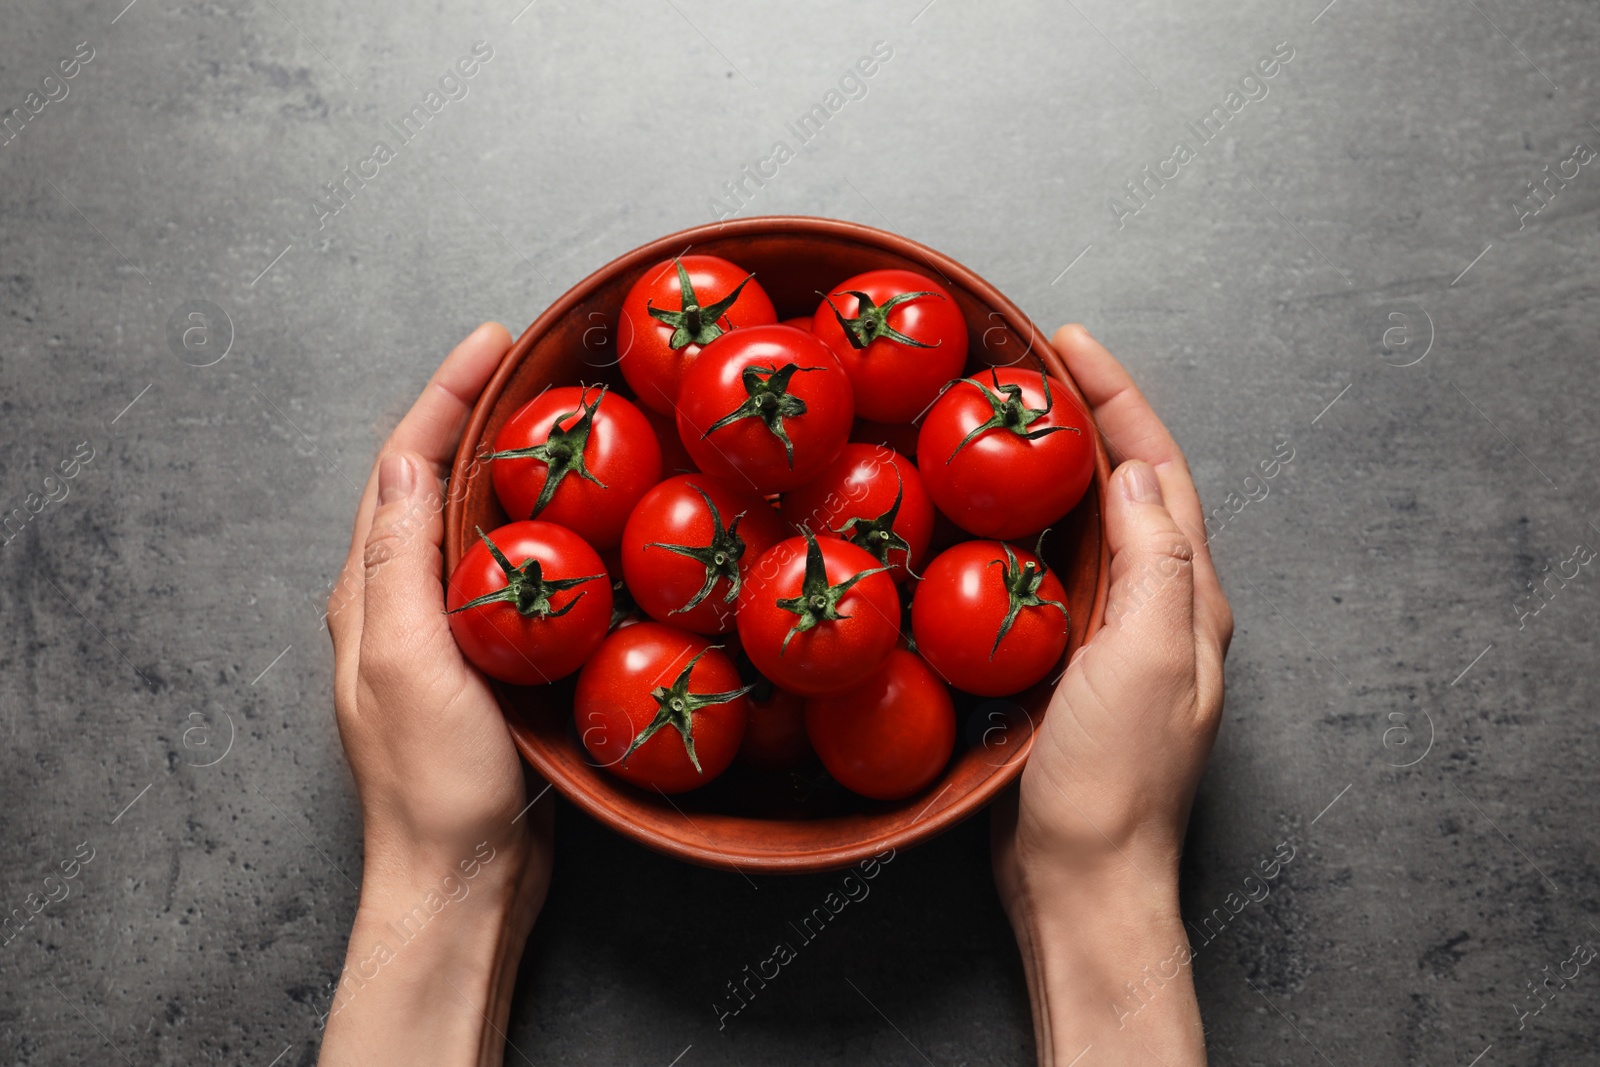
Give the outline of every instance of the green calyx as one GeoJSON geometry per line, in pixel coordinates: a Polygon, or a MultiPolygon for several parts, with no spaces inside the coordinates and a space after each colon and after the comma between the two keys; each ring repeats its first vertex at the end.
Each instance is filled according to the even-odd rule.
{"type": "Polygon", "coordinates": [[[795,635],[811,630],[821,622],[838,620],[851,617],[838,612],[838,604],[854,585],[866,577],[887,571],[889,567],[881,566],[860,572],[834,586],[828,583],[824,559],[816,537],[808,528],[801,528],[807,543],[806,569],[801,592],[797,597],[776,600],[776,606],[798,616],[797,621],[786,635],[780,649],[781,657],[795,635]]]}
{"type": "Polygon", "coordinates": [[[1043,561],[1042,547],[1044,538],[1049,531],[1041,532],[1035,551],[1038,562],[1031,561],[1021,566],[1010,544],[1003,544],[1006,562],[994,561],[991,565],[998,564],[1002,566],[1002,580],[1009,598],[1008,609],[996,636],[990,655],[992,661],[1000,643],[1013,626],[1021,610],[1026,607],[1052,606],[1060,610],[1065,620],[1071,619],[1066,605],[1058,601],[1040,598],[1037,592],[1048,569],[1043,561]]]}
{"type": "Polygon", "coordinates": [[[1014,383],[1000,385],[996,372],[991,367],[991,377],[995,387],[994,392],[976,378],[961,379],[952,385],[965,381],[979,389],[992,406],[991,417],[968,433],[958,445],[947,461],[947,465],[970,442],[986,431],[998,428],[1007,430],[1027,440],[1035,440],[1066,429],[1079,434],[1083,431],[1079,427],[1061,426],[1044,427],[1030,430],[1030,426],[1053,409],[1053,401],[1048,377],[1042,370],[1040,375],[1046,405],[1039,409],[1028,408],[1022,401],[1022,387],[1014,383]]]}
{"type": "Polygon", "coordinates": [[[788,392],[788,385],[795,372],[820,369],[789,364],[782,367],[753,365],[742,368],[741,379],[748,398],[736,408],[713,423],[702,435],[702,441],[715,431],[745,418],[759,418],[774,435],[783,442],[789,466],[793,469],[793,445],[784,424],[784,418],[805,415],[807,408],[804,400],[788,392]]]}
{"type": "Polygon", "coordinates": [[[904,570],[914,578],[919,578],[910,568],[910,545],[894,529],[894,524],[903,501],[903,479],[896,468],[899,483],[894,504],[881,515],[872,519],[853,517],[832,532],[846,537],[852,543],[869,551],[886,569],[891,567],[889,559],[890,553],[898,550],[905,553],[904,570]]]}
{"type": "Polygon", "coordinates": [[[694,657],[678,676],[671,687],[658,686],[649,694],[657,703],[657,713],[650,723],[635,737],[620,761],[624,766],[632,753],[663,727],[669,725],[677,730],[682,739],[687,755],[697,772],[703,773],[695,751],[692,730],[694,714],[705,707],[731,702],[748,693],[753,687],[748,685],[736,690],[719,693],[691,693],[688,688],[692,669],[706,653],[722,646],[709,646],[694,657]]]}
{"type": "Polygon", "coordinates": [[[584,384],[577,410],[563,414],[555,421],[543,443],[526,448],[490,453],[489,460],[535,458],[546,464],[545,482],[528,518],[535,519],[550,502],[563,480],[569,475],[574,474],[604,489],[606,485],[588,470],[584,458],[584,451],[592,429],[595,416],[609,387],[601,384],[598,396],[592,405],[587,403],[587,388],[584,384]],[[570,428],[562,429],[561,422],[580,411],[582,416],[570,428]]]}
{"type": "Polygon", "coordinates": [[[681,607],[673,609],[672,614],[686,613],[698,606],[707,598],[719,580],[726,579],[729,587],[723,598],[725,604],[734,603],[742,584],[739,563],[747,545],[736,531],[745,513],[740,512],[726,529],[719,511],[708,495],[696,485],[694,490],[701,496],[710,512],[714,526],[711,542],[702,547],[663,543],[650,543],[645,546],[661,548],[699,562],[705,567],[704,583],[697,593],[681,607]]]}
{"type": "Polygon", "coordinates": [[[726,332],[717,323],[733,306],[745,285],[754,277],[750,274],[726,297],[711,305],[700,307],[688,274],[680,260],[674,259],[680,283],[681,309],[674,311],[655,307],[647,302],[647,312],[652,318],[675,328],[667,343],[675,351],[693,344],[703,346],[726,332]]]}
{"type": "Polygon", "coordinates": [[[604,578],[604,574],[562,579],[545,579],[542,573],[542,564],[538,559],[530,557],[519,566],[513,565],[496,544],[479,528],[475,527],[477,533],[506,577],[506,585],[500,589],[475,598],[446,614],[453,614],[493,603],[511,603],[523,617],[542,619],[561,617],[571,611],[587,592],[581,592],[560,609],[554,609],[551,600],[553,594],[576,587],[590,581],[604,578]]]}
{"type": "Polygon", "coordinates": [[[856,349],[864,349],[881,336],[905,345],[926,348],[937,347],[916,340],[890,326],[888,322],[889,311],[904,303],[926,297],[945,298],[940,294],[930,291],[900,293],[879,306],[864,292],[847,290],[843,292],[856,298],[858,306],[856,317],[846,318],[833,303],[830,295],[820,293],[828,303],[851,346],[856,349]]]}

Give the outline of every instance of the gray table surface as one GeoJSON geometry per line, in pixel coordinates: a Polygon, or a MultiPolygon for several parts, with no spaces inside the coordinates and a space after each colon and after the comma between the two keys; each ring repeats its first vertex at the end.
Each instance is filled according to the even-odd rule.
{"type": "MultiPolygon", "coordinates": [[[[0,549],[3,909],[18,907],[84,842],[94,857],[0,958],[0,1058],[9,1063],[311,1064],[356,899],[360,821],[330,712],[331,651],[318,614],[346,545],[354,498],[382,438],[453,341],[491,317],[518,331],[571,283],[641,241],[730,212],[824,214],[894,229],[951,254],[994,282],[1041,324],[1083,320],[1130,366],[1189,454],[1207,504],[1226,508],[1212,545],[1238,618],[1225,723],[1199,797],[1185,866],[1184,909],[1194,925],[1223,908],[1195,963],[1215,1063],[1496,1065],[1597,1063],[1600,977],[1591,965],[1540,1002],[1528,988],[1600,935],[1595,637],[1596,439],[1600,163],[1578,163],[1600,145],[1596,5],[1482,0],[978,4],[956,0],[762,7],[696,0],[594,4],[485,0],[449,4],[12,0],[0,12],[0,109],[19,108],[0,154],[0,459],[5,513],[54,494],[0,549]],[[481,40],[493,54],[403,147],[390,128],[481,40]],[[335,215],[326,188],[383,140],[396,151],[335,215]],[[1230,914],[1253,868],[1287,840],[1295,853],[1265,898],[1230,914]],[[781,141],[799,151],[739,204],[724,192],[781,141]],[[210,349],[172,343],[199,301],[211,306],[210,349]],[[827,95],[879,40],[893,57],[832,100],[827,95]],[[831,101],[839,110],[803,147],[787,124],[831,101]],[[1285,441],[1295,456],[1270,483],[1246,479],[1285,441]],[[1126,195],[1147,166],[1170,177],[1140,202],[1126,195]],[[1208,142],[1191,128],[1216,107],[1226,121],[1208,142]],[[1275,51],[1273,78],[1242,81],[1275,51]]],[[[711,1004],[838,876],[747,882],[647,854],[562,804],[555,887],[520,974],[508,1062],[665,1064],[1028,1064],[1032,1043],[1020,967],[988,875],[982,819],[899,857],[850,911],[721,1033],[711,1004]]]]}

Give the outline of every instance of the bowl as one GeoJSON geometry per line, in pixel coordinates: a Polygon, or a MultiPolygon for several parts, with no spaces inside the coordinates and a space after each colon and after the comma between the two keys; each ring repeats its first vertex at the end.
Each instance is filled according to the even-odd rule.
{"type": "MultiPolygon", "coordinates": [[[[836,869],[928,839],[979,811],[1020,773],[1049,700],[1055,674],[1015,697],[986,700],[957,694],[958,747],[944,773],[921,793],[897,802],[874,802],[846,793],[817,769],[783,776],[731,770],[700,790],[671,796],[630,786],[591,761],[570,719],[575,677],[535,689],[495,683],[497,697],[521,754],[562,796],[613,830],[655,850],[693,863],[741,872],[800,873],[836,869]]],[[[448,575],[474,537],[474,526],[489,530],[510,520],[495,498],[487,464],[481,461],[504,422],[524,403],[551,385],[605,382],[629,395],[616,365],[616,316],[625,295],[642,273],[658,263],[689,252],[722,256],[755,273],[783,318],[812,312],[821,292],[860,272],[884,267],[917,270],[941,281],[961,307],[970,333],[969,369],[1017,364],[1046,369],[1089,407],[1044,333],[992,285],[948,257],[898,235],[851,222],[809,217],[755,217],[696,227],[655,240],[618,257],[577,284],[543,312],[513,345],[473,409],[454,462],[445,513],[445,562],[448,575]]],[[[1071,614],[1066,659],[1103,624],[1110,560],[1100,521],[1110,466],[1103,436],[1095,432],[1095,477],[1082,502],[1054,529],[1045,556],[1066,587],[1071,614]]]]}

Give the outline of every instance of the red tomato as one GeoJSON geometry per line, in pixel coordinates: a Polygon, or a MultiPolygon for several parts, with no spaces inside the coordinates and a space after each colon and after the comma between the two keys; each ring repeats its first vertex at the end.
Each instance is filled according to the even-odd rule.
{"type": "Polygon", "coordinates": [[[877,669],[899,638],[900,605],[893,580],[872,555],[857,546],[835,538],[818,539],[808,530],[801,536],[782,541],[763,555],[740,591],[736,623],[743,648],[756,668],[779,687],[804,695],[821,695],[846,689],[877,669]]]}
{"type": "Polygon", "coordinates": [[[803,330],[810,333],[812,329],[812,316],[807,315],[792,318],[782,319],[780,324],[803,330]]]}
{"type": "Polygon", "coordinates": [[[833,533],[868,551],[882,564],[892,567],[893,578],[900,583],[923,566],[934,522],[934,508],[916,468],[908,459],[883,446],[852,443],[845,446],[836,460],[816,479],[784,495],[781,506],[781,517],[796,528],[804,526],[818,533],[833,533]]]}
{"type": "Polygon", "coordinates": [[[629,513],[642,495],[661,478],[661,451],[649,422],[631,402],[601,387],[552,387],[524,405],[507,421],[495,438],[492,473],[496,494],[509,515],[553,522],[572,529],[599,550],[617,546],[629,513]]]}
{"type": "Polygon", "coordinates": [[[741,764],[762,771],[784,771],[797,768],[809,761],[814,753],[806,732],[805,698],[778,688],[763,678],[748,696],[750,706],[746,729],[738,758],[741,764]]]}
{"type": "Polygon", "coordinates": [[[1068,640],[1068,615],[1065,590],[1056,575],[1035,554],[995,541],[966,541],[948,549],[929,564],[912,602],[912,627],[918,651],[954,687],[981,696],[1001,696],[1019,692],[1045,677],[1058,664],[1068,640]]]}
{"type": "Polygon", "coordinates": [[[766,500],[706,474],[687,474],[669,478],[650,490],[633,510],[622,537],[622,571],[634,599],[644,611],[659,622],[706,634],[726,633],[734,628],[734,608],[741,583],[764,552],[788,535],[783,522],[766,500]]]}
{"type": "Polygon", "coordinates": [[[619,364],[623,375],[643,405],[666,414],[672,414],[683,374],[708,342],[733,328],[776,323],[776,312],[769,297],[750,274],[729,261],[710,255],[688,255],[654,265],[635,283],[623,301],[617,329],[619,364]]]}
{"type": "Polygon", "coordinates": [[[859,416],[884,423],[904,423],[917,419],[947,383],[962,376],[968,349],[967,325],[958,305],[944,288],[920,273],[896,269],[882,269],[859,274],[838,285],[819,306],[813,318],[812,331],[832,348],[851,380],[859,416]]]}
{"type": "Polygon", "coordinates": [[[764,494],[790,489],[812,479],[835,458],[848,437],[853,417],[850,383],[832,352],[812,335],[781,325],[749,327],[731,332],[709,344],[684,375],[677,412],[678,432],[695,463],[703,470],[764,494]]]}
{"type": "Polygon", "coordinates": [[[484,673],[507,683],[526,685],[544,684],[575,672],[601,643],[610,624],[613,602],[610,579],[597,553],[574,532],[547,522],[520,520],[499,528],[466,549],[449,579],[446,600],[449,624],[461,652],[484,673]]]}
{"type": "Polygon", "coordinates": [[[1065,385],[1038,372],[1005,367],[961,380],[945,392],[924,417],[918,443],[919,470],[936,505],[960,527],[982,538],[1013,539],[1040,532],[1070,511],[1082,497],[1094,474],[1094,423],[1065,385]]]}
{"type": "Polygon", "coordinates": [[[734,662],[704,638],[649,621],[617,630],[596,651],[579,677],[574,697],[574,718],[586,749],[597,762],[633,785],[668,793],[684,792],[708,783],[724,771],[739,751],[749,707],[734,662]]]}
{"type": "Polygon", "coordinates": [[[829,773],[843,786],[870,799],[895,800],[915,794],[934,781],[947,764],[953,750],[956,730],[954,706],[946,686],[916,654],[897,648],[876,673],[846,692],[806,702],[806,730],[816,751],[829,773]]]}

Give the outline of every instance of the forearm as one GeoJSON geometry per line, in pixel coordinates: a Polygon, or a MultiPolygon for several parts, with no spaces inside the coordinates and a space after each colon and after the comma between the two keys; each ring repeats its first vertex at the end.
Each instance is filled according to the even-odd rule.
{"type": "Polygon", "coordinates": [[[1191,1067],[1206,1063],[1202,1025],[1193,986],[1189,944],[1179,912],[1175,877],[1126,869],[1034,886],[1012,910],[1033,1006],[1039,1061],[1042,1067],[1091,1067],[1096,1064],[1162,1064],[1168,1067],[1191,1067]]]}
{"type": "Polygon", "coordinates": [[[343,969],[329,1012],[320,1062],[324,1067],[424,1064],[434,1067],[483,1067],[501,1063],[515,971],[538,902],[521,899],[521,858],[486,845],[463,861],[369,863],[343,969]]]}

